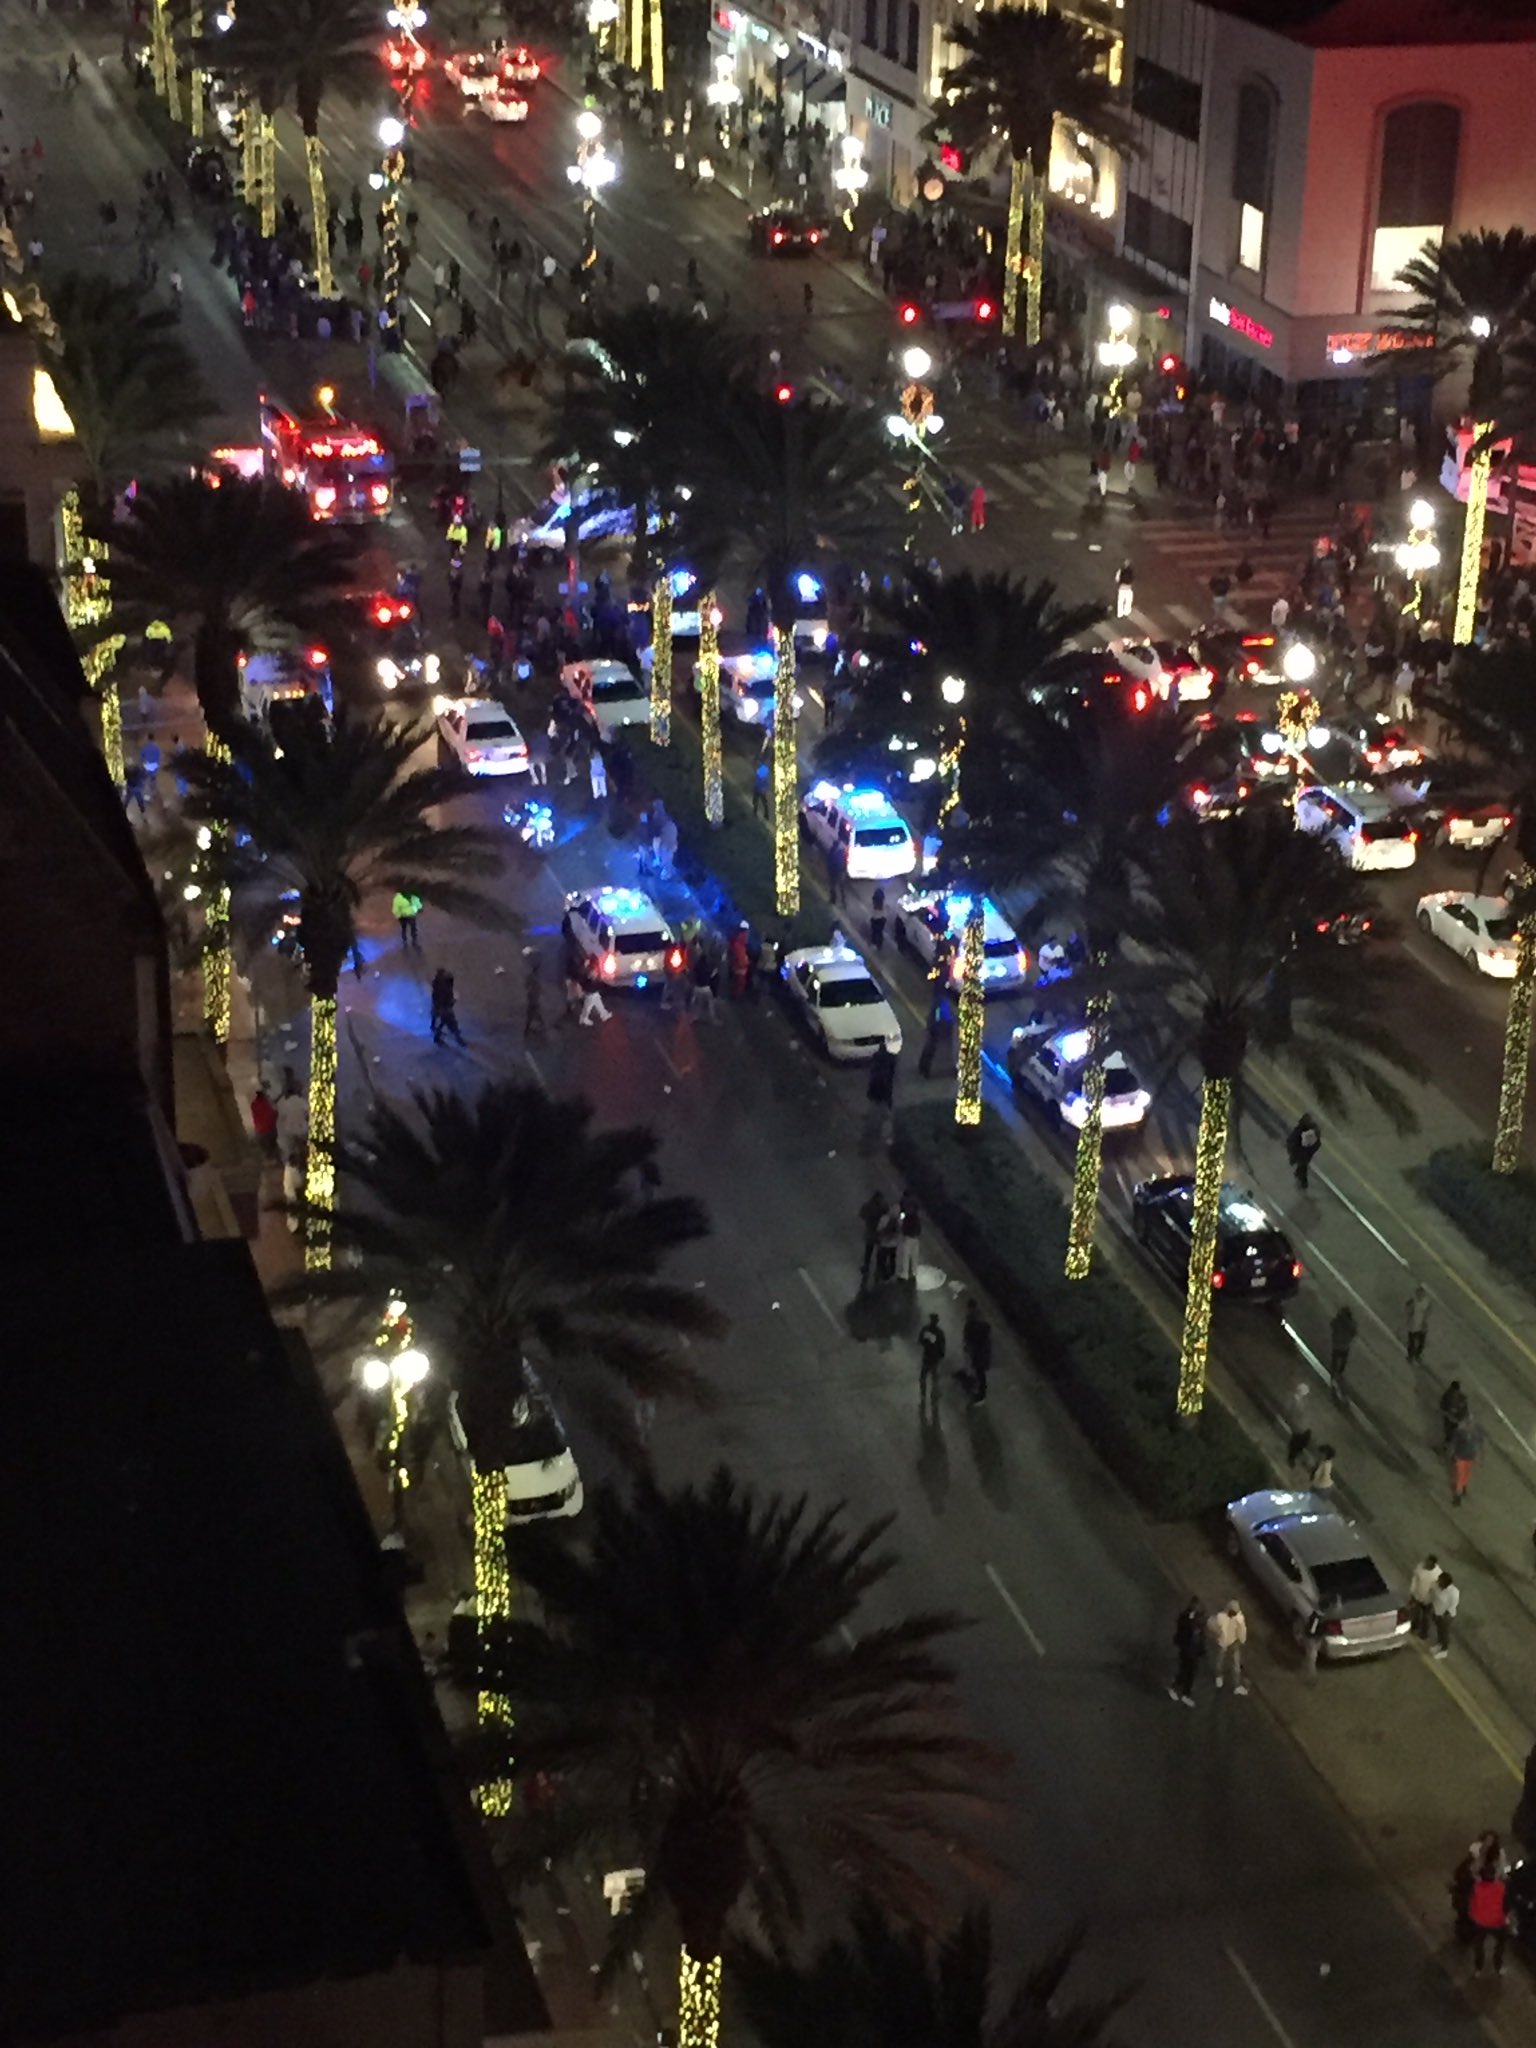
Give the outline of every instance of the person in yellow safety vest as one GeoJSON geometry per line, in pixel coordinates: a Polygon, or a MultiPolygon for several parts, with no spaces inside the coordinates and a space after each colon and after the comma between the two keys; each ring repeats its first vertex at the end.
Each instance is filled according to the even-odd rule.
{"type": "Polygon", "coordinates": [[[392,904],[392,911],[399,924],[402,947],[406,949],[414,948],[420,950],[417,920],[422,907],[422,899],[414,893],[403,890],[395,892],[392,904]]]}
{"type": "Polygon", "coordinates": [[[468,528],[462,519],[453,519],[446,528],[445,539],[450,548],[456,552],[461,551],[468,546],[468,528]]]}

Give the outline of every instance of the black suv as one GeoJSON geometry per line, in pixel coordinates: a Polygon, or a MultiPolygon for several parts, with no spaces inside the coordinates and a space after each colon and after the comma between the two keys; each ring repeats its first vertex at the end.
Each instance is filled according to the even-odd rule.
{"type": "Polygon", "coordinates": [[[749,242],[753,254],[788,255],[806,254],[827,241],[827,228],[798,213],[785,209],[769,209],[752,215],[749,221],[749,242]]]}
{"type": "MultiPolygon", "coordinates": [[[[1216,1256],[1212,1282],[1219,1298],[1243,1298],[1281,1302],[1296,1292],[1303,1269],[1290,1244],[1250,1193],[1226,1182],[1221,1188],[1216,1256]]],[[[1178,1283],[1187,1278],[1193,1207],[1193,1175],[1185,1174],[1151,1178],[1137,1184],[1133,1191],[1133,1226],[1136,1237],[1178,1283]]]]}

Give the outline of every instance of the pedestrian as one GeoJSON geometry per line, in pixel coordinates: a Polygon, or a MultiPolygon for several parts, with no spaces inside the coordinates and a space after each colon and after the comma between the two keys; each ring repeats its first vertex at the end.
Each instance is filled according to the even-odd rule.
{"type": "Polygon", "coordinates": [[[309,1117],[307,1104],[291,1067],[284,1067],[282,1086],[276,1104],[277,1131],[279,1151],[284,1159],[303,1155],[308,1144],[309,1117]]]}
{"type": "Polygon", "coordinates": [[[873,1190],[858,1212],[863,1234],[863,1243],[859,1288],[861,1294],[869,1285],[882,1223],[887,1211],[887,1201],[879,1190],[873,1190]]]}
{"type": "Polygon", "coordinates": [[[1438,1404],[1442,1422],[1442,1448],[1448,1451],[1457,1428],[1467,1419],[1470,1413],[1469,1401],[1458,1379],[1452,1379],[1443,1391],[1438,1404]]]}
{"type": "Polygon", "coordinates": [[[1287,1136],[1286,1143],[1287,1154],[1298,1188],[1307,1192],[1312,1164],[1321,1145],[1320,1130],[1310,1113],[1304,1112],[1287,1136]]]}
{"type": "Polygon", "coordinates": [[[869,1108],[866,1131],[866,1146],[872,1145],[876,1140],[887,1145],[892,1141],[894,1117],[894,1092],[897,1069],[897,1054],[888,1041],[883,1040],[876,1048],[870,1062],[866,1093],[869,1108]]]}
{"type": "Polygon", "coordinates": [[[1139,437],[1133,433],[1128,443],[1123,468],[1127,492],[1134,492],[1138,466],[1142,457],[1142,445],[1139,437]]]}
{"type": "Polygon", "coordinates": [[[992,1356],[992,1330],[975,1297],[968,1299],[962,1331],[962,1348],[965,1360],[965,1368],[954,1376],[966,1387],[972,1406],[980,1406],[986,1403],[992,1356]]]}
{"type": "Polygon", "coordinates": [[[877,885],[872,894],[869,933],[872,948],[878,952],[883,952],[887,921],[885,890],[877,885]]]}
{"type": "Polygon", "coordinates": [[[1431,1637],[1433,1630],[1432,1608],[1433,1594],[1438,1582],[1441,1570],[1437,1556],[1432,1553],[1426,1555],[1414,1569],[1410,1577],[1408,1592],[1410,1622],[1414,1634],[1425,1640],[1431,1637]]]}
{"type": "Polygon", "coordinates": [[[919,1385],[920,1404],[931,1398],[937,1399],[939,1370],[947,1354],[947,1340],[937,1311],[933,1311],[919,1330],[918,1337],[920,1360],[919,1385]]]}
{"type": "Polygon", "coordinates": [[[1431,1655],[1439,1661],[1448,1657],[1457,1614],[1459,1610],[1460,1591],[1449,1570],[1442,1570],[1432,1591],[1431,1607],[1436,1639],[1431,1655]]]}
{"type": "Polygon", "coordinates": [[[896,1274],[898,1280],[912,1283],[915,1287],[922,1226],[920,1210],[915,1196],[909,1189],[903,1191],[900,1203],[896,1274]]]}
{"type": "Polygon", "coordinates": [[[1331,1387],[1336,1400],[1342,1402],[1344,1398],[1344,1384],[1351,1348],[1358,1331],[1357,1321],[1351,1308],[1346,1302],[1336,1310],[1329,1324],[1330,1350],[1328,1367],[1331,1387]]]}
{"type": "Polygon", "coordinates": [[[1492,1940],[1495,1973],[1503,1975],[1509,1916],[1506,1883],[1500,1858],[1496,1852],[1485,1857],[1474,1869],[1466,1907],[1467,1920],[1470,1924],[1475,1974],[1480,1976],[1484,1970],[1488,1942],[1492,1940]]]}
{"type": "Polygon", "coordinates": [[[978,480],[972,487],[969,497],[969,524],[971,533],[978,533],[986,529],[987,495],[983,484],[978,480]]]}
{"type": "Polygon", "coordinates": [[[1307,1617],[1303,1625],[1304,1676],[1309,1683],[1316,1683],[1318,1666],[1329,1630],[1330,1622],[1336,1619],[1339,1603],[1337,1594],[1327,1594],[1307,1617]]]}
{"type": "Polygon", "coordinates": [[[1330,1443],[1319,1444],[1316,1459],[1309,1474],[1308,1485],[1312,1491],[1331,1492],[1335,1483],[1335,1449],[1330,1443]]]}
{"type": "Polygon", "coordinates": [[[1270,615],[1272,628],[1278,634],[1285,630],[1290,612],[1290,605],[1286,596],[1282,595],[1275,599],[1270,615]]]}
{"type": "Polygon", "coordinates": [[[770,816],[771,771],[766,752],[758,761],[754,769],[752,802],[753,814],[767,820],[770,816]]]}
{"type": "Polygon", "coordinates": [[[524,991],[525,1006],[524,1037],[526,1041],[535,1036],[546,1037],[546,1026],[543,1009],[542,956],[536,948],[527,948],[527,966],[524,991]]]}
{"type": "Polygon", "coordinates": [[[1462,1504],[1469,1488],[1474,1466],[1482,1448],[1483,1434],[1479,1425],[1468,1415],[1457,1426],[1451,1438],[1449,1447],[1452,1471],[1452,1505],[1459,1508],[1462,1504]]]}
{"type": "Polygon", "coordinates": [[[1134,603],[1134,571],[1132,563],[1128,559],[1123,561],[1116,575],[1116,618],[1124,618],[1130,616],[1134,603]]]}
{"type": "Polygon", "coordinates": [[[890,1283],[895,1278],[898,1246],[900,1233],[899,1211],[893,1206],[888,1208],[880,1222],[875,1255],[875,1277],[878,1284],[890,1283]]]}
{"type": "Polygon", "coordinates": [[[392,905],[392,912],[399,924],[402,949],[414,948],[419,951],[419,934],[417,921],[423,905],[420,896],[411,891],[401,889],[394,894],[392,905]]]}
{"type": "Polygon", "coordinates": [[[1286,1456],[1288,1465],[1293,1468],[1311,1445],[1312,1437],[1310,1410],[1312,1387],[1309,1379],[1301,1378],[1294,1383],[1287,1403],[1286,1416],[1289,1426],[1289,1433],[1286,1456]]]}
{"type": "Polygon", "coordinates": [[[1248,1689],[1243,1673],[1242,1651],[1247,1639],[1247,1623],[1238,1599],[1234,1598],[1208,1622],[1208,1634],[1217,1651],[1215,1685],[1218,1690],[1223,1689],[1228,1675],[1233,1679],[1233,1692],[1238,1696],[1246,1696],[1248,1689]]]}
{"type": "Polygon", "coordinates": [[[836,841],[826,848],[825,861],[829,898],[832,905],[836,906],[847,902],[847,858],[845,849],[836,841]]]}
{"type": "Polygon", "coordinates": [[[264,1158],[274,1164],[278,1159],[278,1124],[276,1107],[265,1085],[259,1083],[250,1101],[250,1118],[253,1134],[264,1158]]]}
{"type": "Polygon", "coordinates": [[[608,781],[606,763],[601,743],[593,742],[589,759],[589,778],[593,802],[606,802],[608,791],[608,781]]]}
{"type": "Polygon", "coordinates": [[[1412,722],[1415,714],[1414,693],[1417,681],[1417,670],[1411,659],[1405,658],[1399,665],[1393,677],[1388,713],[1394,723],[1406,725],[1412,722]]]}
{"type": "Polygon", "coordinates": [[[454,975],[447,969],[440,967],[434,974],[430,991],[430,1024],[434,1043],[441,1046],[445,1034],[451,1035],[457,1044],[463,1048],[465,1041],[457,1019],[454,975]]]}
{"type": "Polygon", "coordinates": [[[578,1022],[583,1027],[589,1027],[595,1022],[603,1023],[611,1020],[611,1013],[603,1002],[601,985],[595,964],[590,958],[584,956],[578,968],[578,979],[580,992],[578,1022]]]}
{"type": "Polygon", "coordinates": [[[1173,1681],[1168,1690],[1169,1699],[1191,1708],[1195,1705],[1194,1681],[1206,1650],[1208,1619],[1206,1611],[1198,1596],[1192,1596],[1176,1620],[1173,1638],[1176,1654],[1176,1667],[1173,1681]]]}
{"type": "Polygon", "coordinates": [[[1431,1299],[1426,1285],[1421,1281],[1416,1281],[1405,1303],[1405,1350],[1407,1362],[1413,1365],[1421,1362],[1424,1356],[1431,1306],[1431,1299]]]}
{"type": "Polygon", "coordinates": [[[743,1000],[746,996],[751,978],[751,961],[749,949],[749,927],[746,920],[741,920],[727,945],[727,964],[729,992],[732,1000],[743,1000]]]}

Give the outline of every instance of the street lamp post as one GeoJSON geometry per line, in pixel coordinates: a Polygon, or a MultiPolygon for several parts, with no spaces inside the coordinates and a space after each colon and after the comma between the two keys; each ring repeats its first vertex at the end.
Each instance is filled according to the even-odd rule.
{"type": "Polygon", "coordinates": [[[1394,548],[1393,555],[1397,569],[1412,582],[1412,597],[1403,608],[1405,616],[1422,615],[1425,579],[1439,566],[1441,555],[1435,540],[1435,508],[1429,500],[1419,499],[1410,506],[1408,537],[1394,548]]]}
{"type": "Polygon", "coordinates": [[[934,408],[934,393],[925,380],[934,365],[927,351],[914,345],[904,351],[900,362],[907,381],[899,397],[900,411],[887,416],[886,427],[893,438],[906,443],[911,455],[910,470],[903,487],[909,519],[905,545],[909,552],[915,548],[922,495],[922,470],[926,457],[928,436],[942,432],[944,421],[934,408]]]}
{"type": "Polygon", "coordinates": [[[944,794],[937,814],[940,833],[959,802],[961,769],[963,760],[966,734],[966,722],[961,708],[965,699],[967,686],[964,678],[949,674],[939,683],[942,701],[957,714],[953,728],[948,733],[939,758],[938,769],[944,783],[944,794]]]}
{"type": "Polygon", "coordinates": [[[844,195],[843,221],[849,233],[853,233],[854,211],[859,198],[869,183],[869,174],[863,163],[863,141],[856,134],[845,134],[840,141],[841,162],[831,172],[832,186],[844,195]]]}
{"type": "Polygon", "coordinates": [[[411,1398],[429,1376],[430,1364],[426,1354],[413,1345],[392,1353],[378,1348],[359,1359],[356,1370],[364,1390],[375,1397],[388,1394],[388,1422],[382,1446],[390,1481],[393,1526],[399,1527],[409,1476],[404,1457],[404,1443],[411,1416],[411,1398]]]}
{"type": "Polygon", "coordinates": [[[1110,412],[1118,411],[1120,391],[1125,371],[1137,360],[1137,348],[1129,338],[1129,331],[1134,319],[1132,309],[1115,302],[1106,309],[1108,338],[1097,343],[1096,356],[1099,366],[1113,373],[1106,397],[1110,412]]]}
{"type": "Polygon", "coordinates": [[[705,88],[705,96],[709,105],[715,109],[718,135],[722,149],[730,149],[732,110],[740,104],[743,96],[734,76],[734,59],[729,53],[721,52],[714,59],[715,78],[705,88]]]}
{"type": "Polygon", "coordinates": [[[404,147],[405,124],[393,114],[380,120],[376,132],[383,152],[378,182],[383,195],[381,204],[382,234],[380,289],[380,322],[384,349],[391,353],[403,352],[405,341],[405,316],[403,303],[404,245],[401,230],[401,188],[405,171],[404,147]]]}
{"type": "Polygon", "coordinates": [[[575,162],[567,166],[567,174],[572,183],[581,187],[583,212],[583,240],[579,271],[581,301],[584,308],[590,305],[593,279],[597,261],[596,220],[597,195],[617,176],[617,165],[604,149],[602,116],[588,106],[576,115],[578,143],[575,162]]]}

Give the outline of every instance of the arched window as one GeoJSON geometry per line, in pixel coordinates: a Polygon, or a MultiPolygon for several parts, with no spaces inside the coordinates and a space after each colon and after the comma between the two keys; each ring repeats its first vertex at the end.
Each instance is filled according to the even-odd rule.
{"type": "Polygon", "coordinates": [[[1263,271],[1268,218],[1271,208],[1272,171],[1279,96],[1266,81],[1251,78],[1240,85],[1237,98],[1232,177],[1232,192],[1237,214],[1237,266],[1258,275],[1263,271]]]}
{"type": "Polygon", "coordinates": [[[1382,121],[1377,211],[1371,270],[1373,290],[1402,293],[1396,275],[1427,241],[1438,241],[1453,215],[1461,139],[1461,112],[1454,104],[1422,100],[1393,108],[1382,121]]]}

